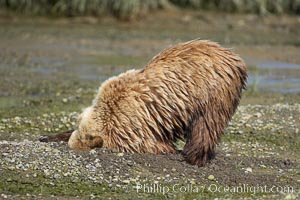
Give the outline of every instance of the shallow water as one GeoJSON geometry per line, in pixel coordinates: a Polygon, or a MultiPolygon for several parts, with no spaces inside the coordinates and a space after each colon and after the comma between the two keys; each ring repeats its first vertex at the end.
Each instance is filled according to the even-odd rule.
{"type": "MultiPolygon", "coordinates": [[[[209,25],[195,17],[192,22],[183,22],[176,18],[168,19],[168,23],[155,19],[146,19],[142,23],[130,24],[122,24],[117,22],[101,23],[94,25],[79,23],[67,22],[63,24],[47,20],[36,23],[31,21],[11,23],[7,21],[0,22],[0,72],[1,76],[0,85],[0,93],[3,102],[18,98],[25,99],[38,96],[48,99],[62,98],[58,95],[74,96],[74,91],[81,87],[92,95],[102,82],[108,78],[134,68],[135,69],[143,67],[155,55],[170,45],[196,38],[208,39],[216,41],[223,45],[236,48],[236,52],[243,57],[249,58],[247,54],[239,51],[240,47],[246,47],[249,53],[258,51],[254,48],[260,45],[271,45],[273,49],[289,46],[292,41],[298,41],[297,33],[275,32],[270,26],[270,30],[255,30],[237,26],[228,31],[227,26],[222,26],[217,22],[209,25]],[[275,39],[283,45],[273,45],[275,39]],[[230,44],[226,43],[228,37],[230,38],[230,44]],[[269,37],[271,31],[273,36],[269,37]]],[[[300,65],[275,61],[277,57],[270,50],[271,59],[263,60],[255,56],[245,60],[250,69],[249,71],[248,90],[255,91],[288,93],[300,92],[300,65]]],[[[283,58],[290,58],[289,52],[282,51],[283,58]]],[[[223,21],[223,17],[212,15],[212,19],[223,21]]],[[[295,47],[293,51],[297,52],[299,48],[295,47]]],[[[16,101],[15,106],[20,102],[16,101]]]]}
{"type": "Polygon", "coordinates": [[[276,61],[260,61],[262,62],[258,62],[257,67],[263,69],[296,69],[300,70],[300,65],[296,64],[280,62],[276,61]]]}
{"type": "MultiPolygon", "coordinates": [[[[280,62],[272,61],[266,61],[261,63],[257,62],[256,69],[254,72],[250,70],[248,80],[248,87],[255,87],[255,91],[264,91],[285,93],[296,92],[300,92],[300,65],[280,62]],[[263,70],[267,69],[267,71],[263,70]]],[[[124,72],[127,68],[129,69],[132,67],[125,67],[103,66],[95,64],[83,64],[72,68],[73,72],[79,79],[84,80],[93,80],[102,82],[111,76],[124,72]]],[[[44,66],[49,66],[51,67],[37,68],[31,69],[31,71],[37,73],[47,75],[58,73],[58,69],[52,67],[62,67],[67,64],[57,61],[52,61],[49,59],[43,59],[44,66]]]]}
{"type": "Polygon", "coordinates": [[[253,60],[249,62],[255,66],[255,70],[250,70],[248,81],[248,86],[257,89],[255,90],[266,91],[286,93],[295,92],[300,92],[300,65],[296,64],[280,62],[276,61],[269,61],[253,60]]]}

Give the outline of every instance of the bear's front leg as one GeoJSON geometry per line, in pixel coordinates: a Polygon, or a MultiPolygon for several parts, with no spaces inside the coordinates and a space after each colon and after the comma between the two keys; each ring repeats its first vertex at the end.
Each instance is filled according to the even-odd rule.
{"type": "Polygon", "coordinates": [[[102,138],[98,136],[86,135],[80,135],[78,131],[76,129],[72,134],[68,142],[68,146],[72,149],[81,150],[89,150],[93,148],[99,147],[100,149],[103,145],[103,140],[102,138]]]}
{"type": "Polygon", "coordinates": [[[71,135],[74,131],[75,130],[70,130],[68,131],[54,135],[45,135],[40,137],[39,140],[41,142],[58,142],[62,141],[64,142],[68,142],[70,137],[71,137],[71,135]]]}

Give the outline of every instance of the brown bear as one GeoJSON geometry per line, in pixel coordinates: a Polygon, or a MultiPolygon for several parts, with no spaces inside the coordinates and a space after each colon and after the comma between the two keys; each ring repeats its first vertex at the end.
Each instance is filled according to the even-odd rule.
{"type": "Polygon", "coordinates": [[[182,155],[188,163],[201,166],[213,157],[217,143],[220,137],[234,113],[240,101],[242,90],[246,87],[247,72],[245,64],[239,56],[215,43],[210,41],[195,40],[179,44],[166,49],[156,56],[142,69],[128,71],[116,77],[112,77],[102,84],[91,106],[85,109],[79,117],[78,129],[73,132],[67,132],[55,136],[42,138],[41,141],[67,140],[70,148],[86,150],[96,147],[103,147],[115,149],[122,152],[159,154],[176,152],[174,142],[179,139],[186,139],[186,143],[182,151],[182,155]]]}

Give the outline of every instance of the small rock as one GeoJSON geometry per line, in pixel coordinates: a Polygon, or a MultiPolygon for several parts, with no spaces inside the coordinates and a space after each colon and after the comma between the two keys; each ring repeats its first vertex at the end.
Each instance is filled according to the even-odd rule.
{"type": "Polygon", "coordinates": [[[92,149],[92,151],[91,149],[89,153],[92,155],[96,154],[97,151],[94,149],[92,149]]]}
{"type": "Polygon", "coordinates": [[[120,157],[124,156],[124,153],[121,152],[116,154],[118,155],[116,156],[120,157]]]}
{"type": "Polygon", "coordinates": [[[54,174],[53,178],[55,179],[59,179],[60,177],[60,175],[58,174],[54,174]]]}
{"type": "Polygon", "coordinates": [[[208,178],[208,180],[212,180],[211,181],[215,180],[215,179],[214,175],[209,175],[208,178]]]}
{"type": "Polygon", "coordinates": [[[123,180],[122,182],[126,184],[129,184],[130,182],[130,180],[123,180]]]}
{"type": "Polygon", "coordinates": [[[50,174],[49,170],[47,169],[46,169],[43,171],[46,176],[49,176],[50,174]]]}
{"type": "Polygon", "coordinates": [[[18,116],[17,115],[14,119],[17,121],[20,121],[22,119],[18,116]]]}
{"type": "Polygon", "coordinates": [[[245,169],[245,173],[252,173],[252,168],[249,167],[245,169]]]}
{"type": "Polygon", "coordinates": [[[63,176],[66,177],[70,174],[67,172],[68,173],[63,173],[63,176]]]}
{"type": "Polygon", "coordinates": [[[286,195],[284,199],[287,200],[291,200],[296,199],[296,196],[295,195],[290,193],[291,194],[286,195]]]}
{"type": "Polygon", "coordinates": [[[259,118],[263,115],[262,114],[258,112],[254,114],[255,117],[259,118]]]}

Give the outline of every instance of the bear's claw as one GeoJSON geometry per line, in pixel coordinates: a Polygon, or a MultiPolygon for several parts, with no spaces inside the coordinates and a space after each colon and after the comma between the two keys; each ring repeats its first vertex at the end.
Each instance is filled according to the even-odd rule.
{"type": "Polygon", "coordinates": [[[49,136],[41,136],[39,139],[40,142],[49,142],[49,136]]]}

